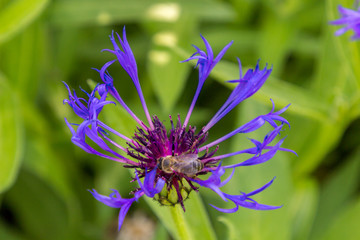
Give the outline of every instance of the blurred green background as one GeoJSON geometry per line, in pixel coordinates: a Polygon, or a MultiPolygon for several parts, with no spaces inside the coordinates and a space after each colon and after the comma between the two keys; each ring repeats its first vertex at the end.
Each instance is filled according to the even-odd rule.
{"type": "MultiPolygon", "coordinates": [[[[193,54],[191,43],[203,47],[199,33],[207,38],[216,54],[230,41],[235,40],[222,61],[214,70],[205,85],[190,124],[200,127],[207,122],[226,99],[232,87],[223,82],[238,77],[237,55],[245,67],[254,67],[260,57],[262,66],[268,63],[274,67],[273,73],[261,90],[251,98],[242,103],[211,130],[210,139],[215,139],[251,119],[270,110],[272,97],[278,109],[292,103],[285,115],[292,127],[284,133],[288,137],[283,145],[296,151],[300,157],[284,152],[277,153],[273,159],[265,164],[239,169],[224,191],[231,194],[256,189],[277,175],[274,185],[254,198],[263,204],[284,205],[280,210],[264,212],[242,209],[233,214],[223,214],[210,207],[208,203],[225,208],[234,207],[229,203],[225,203],[213,192],[201,188],[200,195],[192,192],[190,200],[186,201],[186,227],[194,239],[357,239],[360,235],[360,180],[360,69],[359,42],[349,42],[350,32],[337,38],[333,34],[338,27],[328,25],[328,21],[338,18],[337,4],[351,8],[354,1],[318,0],[184,0],[180,1],[118,0],[0,0],[0,239],[180,239],[166,210],[151,200],[142,199],[130,209],[120,234],[116,231],[118,210],[110,208],[96,201],[86,189],[96,188],[100,193],[109,194],[111,188],[117,188],[124,197],[137,185],[129,182],[131,174],[119,164],[85,153],[70,142],[71,135],[64,122],[64,116],[71,122],[81,122],[68,106],[61,104],[68,94],[61,81],[65,81],[73,88],[78,89],[79,84],[88,91],[93,82],[100,82],[97,72],[90,68],[99,68],[114,57],[99,50],[112,47],[108,35],[114,30],[120,32],[126,24],[128,39],[138,63],[140,79],[150,112],[157,115],[167,123],[169,114],[175,116],[179,113],[184,117],[196,87],[198,73],[190,63],[177,63],[193,54]]],[[[136,93],[129,78],[117,63],[109,69],[123,98],[139,116],[144,117],[136,93]]],[[[107,124],[131,137],[135,126],[119,107],[108,106],[104,117],[107,124]]],[[[246,137],[261,139],[269,128],[250,135],[239,136],[221,145],[220,153],[242,149],[249,144],[246,137]]]]}

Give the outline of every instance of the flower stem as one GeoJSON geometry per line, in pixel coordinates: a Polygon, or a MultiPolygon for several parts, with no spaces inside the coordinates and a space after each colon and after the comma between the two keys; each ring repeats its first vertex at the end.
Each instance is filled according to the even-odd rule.
{"type": "Polygon", "coordinates": [[[181,204],[177,204],[173,207],[170,207],[171,216],[172,216],[177,232],[179,235],[177,239],[192,240],[193,238],[189,231],[189,229],[186,223],[184,214],[180,205],[181,204]]]}

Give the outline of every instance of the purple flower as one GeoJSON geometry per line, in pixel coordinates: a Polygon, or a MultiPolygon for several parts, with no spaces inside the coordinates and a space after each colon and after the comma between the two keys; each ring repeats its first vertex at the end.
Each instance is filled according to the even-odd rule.
{"type": "Polygon", "coordinates": [[[347,31],[351,29],[353,30],[354,34],[351,38],[352,40],[356,40],[360,38],[360,7],[356,10],[349,9],[345,8],[340,5],[339,4],[338,9],[339,13],[341,14],[341,18],[337,20],[331,21],[330,24],[337,25],[345,25],[334,33],[337,36],[344,34],[347,31]]]}
{"type": "Polygon", "coordinates": [[[250,198],[270,186],[273,180],[264,186],[248,194],[232,195],[222,192],[220,188],[229,182],[234,174],[237,167],[261,164],[269,160],[279,151],[285,151],[294,152],[281,146],[285,138],[278,140],[275,139],[289,122],[281,115],[289,106],[275,112],[275,104],[271,99],[273,108],[269,113],[261,115],[219,138],[211,142],[206,142],[210,129],[241,102],[251,96],[259,90],[273,70],[266,67],[260,70],[259,61],[254,69],[249,69],[243,76],[241,63],[239,59],[239,79],[229,80],[236,85],[225,103],[210,120],[207,124],[197,131],[195,127],[188,125],[200,92],[211,71],[220,60],[232,43],[231,41],[215,58],[211,47],[205,38],[201,36],[205,44],[206,52],[195,46],[196,51],[190,58],[183,61],[198,60],[196,65],[199,69],[199,79],[197,88],[183,124],[179,115],[175,121],[170,115],[171,128],[167,129],[158,117],[149,113],[141,88],[135,58],[127,40],[124,27],[122,39],[116,32],[116,39],[113,31],[110,38],[115,50],[105,49],[114,54],[116,59],[108,62],[98,71],[102,81],[90,94],[86,93],[87,99],[77,97],[76,92],[72,93],[66,84],[69,94],[69,99],[64,100],[83,121],[79,124],[73,124],[65,120],[72,134],[72,142],[89,153],[123,163],[125,167],[134,169],[135,176],[132,181],[138,181],[139,187],[132,192],[134,198],[123,199],[115,189],[110,196],[99,195],[95,190],[91,191],[92,195],[99,201],[111,207],[120,208],[119,221],[119,230],[131,204],[144,195],[153,198],[163,205],[170,205],[181,204],[185,212],[184,202],[192,190],[198,191],[199,187],[205,187],[214,191],[225,201],[231,200],[236,206],[232,209],[228,210],[213,207],[223,212],[236,212],[240,206],[257,210],[271,210],[279,207],[260,204],[250,198]],[[125,103],[114,86],[112,77],[106,69],[115,62],[119,62],[134,83],[147,119],[146,123],[141,120],[134,113],[125,103]],[[118,132],[98,119],[103,108],[113,103],[105,99],[111,95],[128,113],[138,124],[137,128],[132,136],[126,136],[118,132]],[[272,128],[262,141],[250,139],[254,146],[234,152],[221,155],[216,154],[220,144],[226,140],[237,134],[246,134],[257,130],[267,123],[272,128]],[[234,164],[226,164],[226,158],[241,154],[247,156],[247,160],[234,164]],[[126,142],[126,146],[121,145],[112,140],[114,136],[122,138],[126,142]],[[231,175],[224,180],[221,178],[229,168],[233,169],[231,175]],[[206,180],[200,179],[199,175],[210,175],[206,180]],[[97,150],[93,148],[94,144],[98,145],[97,150]]]}

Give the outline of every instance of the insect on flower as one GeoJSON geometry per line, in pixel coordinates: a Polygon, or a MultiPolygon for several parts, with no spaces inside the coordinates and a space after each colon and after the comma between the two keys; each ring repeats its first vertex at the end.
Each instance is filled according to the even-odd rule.
{"type": "Polygon", "coordinates": [[[171,174],[175,172],[184,174],[185,175],[189,177],[193,177],[194,176],[204,168],[204,165],[201,160],[198,159],[198,155],[196,154],[182,154],[184,155],[174,156],[170,156],[162,157],[158,159],[158,168],[166,173],[170,173],[171,174]]]}
{"type": "Polygon", "coordinates": [[[273,108],[268,114],[261,115],[219,138],[211,142],[207,142],[209,130],[237,105],[257,92],[265,82],[272,70],[266,67],[261,70],[258,62],[255,69],[250,69],[243,75],[240,59],[238,59],[240,74],[238,79],[230,80],[235,86],[230,95],[224,104],[206,125],[197,131],[195,127],[189,125],[190,118],[201,90],[211,71],[220,60],[232,43],[231,41],[215,58],[211,47],[205,38],[201,36],[206,48],[206,52],[195,46],[196,52],[183,62],[197,60],[196,66],[199,70],[199,76],[198,85],[184,121],[178,116],[175,122],[170,115],[171,128],[167,129],[155,114],[151,117],[144,98],[138,76],[137,64],[126,37],[125,27],[122,38],[113,32],[110,38],[114,48],[105,50],[115,55],[116,59],[108,62],[98,71],[103,83],[96,86],[91,93],[87,94],[88,99],[80,98],[65,84],[69,93],[69,99],[64,100],[83,121],[79,124],[72,124],[65,120],[72,134],[72,142],[87,152],[124,164],[124,167],[135,169],[135,176],[133,180],[138,181],[139,187],[132,192],[133,198],[122,198],[116,189],[108,196],[99,194],[95,189],[90,192],[99,201],[111,207],[120,208],[119,219],[119,230],[121,227],[125,216],[133,202],[137,201],[141,196],[145,195],[156,200],[163,205],[170,205],[181,204],[185,212],[184,202],[192,190],[198,191],[199,187],[205,187],[215,191],[224,201],[231,200],[236,206],[232,209],[222,209],[212,206],[218,210],[226,213],[237,211],[239,206],[257,210],[269,210],[281,207],[257,203],[251,196],[258,194],[271,185],[273,180],[256,190],[247,194],[233,195],[224,193],[219,189],[230,181],[237,167],[261,164],[272,158],[278,150],[292,152],[294,151],[280,147],[284,139],[279,140],[273,144],[283,127],[289,124],[287,120],[280,116],[289,106],[276,112],[273,101],[273,108]],[[117,61],[127,73],[134,84],[141,102],[148,123],[143,122],[126,104],[114,86],[112,78],[107,70],[109,66],[117,61]],[[98,118],[103,108],[116,102],[107,100],[108,96],[114,98],[138,124],[133,136],[126,136],[107,125],[98,118]],[[235,135],[253,132],[267,123],[273,128],[264,138],[262,142],[252,139],[253,147],[221,155],[216,154],[220,144],[235,135]],[[226,159],[221,165],[221,160],[242,154],[248,155],[247,160],[234,164],[226,165],[226,159]],[[127,147],[121,145],[112,140],[113,136],[119,137],[126,141],[127,147]],[[230,176],[222,182],[221,178],[227,169],[232,169],[230,176]],[[98,145],[101,150],[97,150],[90,145],[89,141],[98,145]],[[197,176],[210,174],[206,180],[201,179],[197,176]]]}

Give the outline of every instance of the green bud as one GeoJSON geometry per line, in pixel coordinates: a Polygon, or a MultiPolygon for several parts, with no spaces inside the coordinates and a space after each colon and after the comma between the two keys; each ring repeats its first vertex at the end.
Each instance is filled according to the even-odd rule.
{"type": "MultiPolygon", "coordinates": [[[[173,206],[179,203],[179,198],[176,190],[172,184],[171,188],[169,190],[166,188],[169,188],[165,185],[160,193],[156,194],[153,199],[157,201],[162,205],[167,206],[173,206]]],[[[192,189],[191,187],[185,179],[182,179],[181,183],[179,180],[179,189],[184,202],[188,197],[192,189]]]]}

